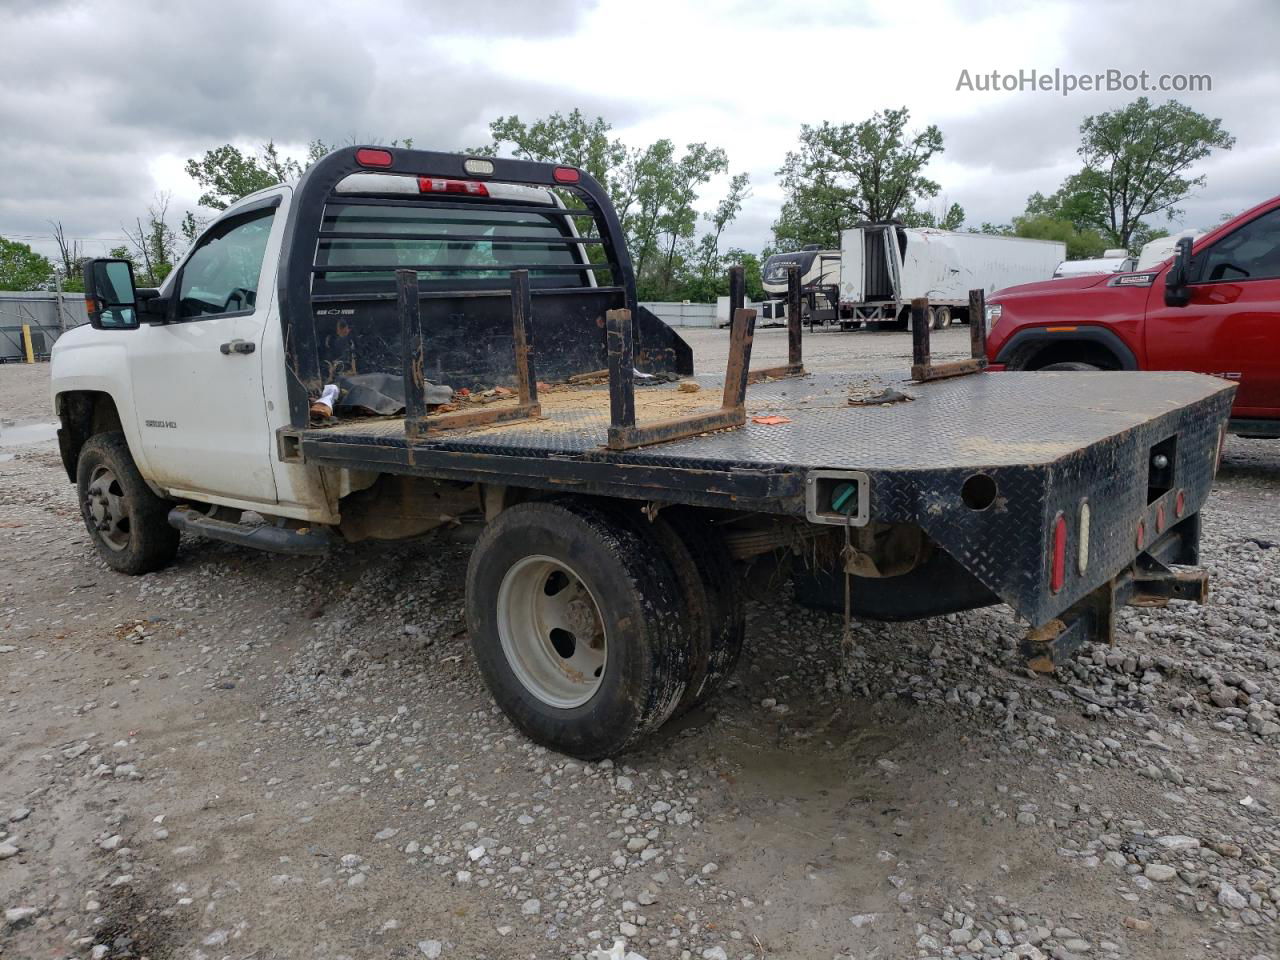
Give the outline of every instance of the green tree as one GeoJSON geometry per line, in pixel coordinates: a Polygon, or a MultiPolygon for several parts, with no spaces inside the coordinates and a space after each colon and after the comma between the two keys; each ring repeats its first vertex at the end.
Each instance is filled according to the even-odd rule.
{"type": "MultiPolygon", "coordinates": [[[[743,173],[731,177],[728,191],[712,213],[706,216],[712,229],[703,235],[698,244],[698,278],[702,287],[712,283],[716,276],[724,273],[725,265],[720,254],[719,245],[724,229],[737,217],[744,201],[750,194],[749,174],[743,173]]],[[[686,298],[701,300],[710,298],[690,296],[686,298]]]]}
{"type": "Polygon", "coordinates": [[[54,265],[48,258],[35,251],[27,244],[0,237],[0,290],[18,291],[44,289],[50,282],[54,274],[54,265]]]}
{"type": "Polygon", "coordinates": [[[1067,259],[1081,259],[1101,256],[1106,246],[1105,238],[1096,230],[1087,228],[1081,229],[1069,221],[1042,214],[1015,217],[1010,232],[1013,236],[1063,242],[1066,246],[1067,259]]]}
{"type": "Polygon", "coordinates": [[[909,110],[904,107],[877,112],[860,123],[833,124],[825,121],[819,126],[802,125],[798,149],[789,153],[778,173],[787,196],[778,220],[774,225],[775,242],[781,250],[814,243],[824,247],[837,247],[839,230],[860,221],[888,221],[937,194],[940,186],[922,173],[929,160],[944,150],[942,133],[933,124],[918,132],[908,133],[909,110]]]}
{"type": "MultiPolygon", "coordinates": [[[[316,138],[309,143],[305,157],[299,158],[282,155],[273,140],[269,140],[256,155],[247,154],[230,143],[207,151],[199,160],[193,158],[186,161],[185,170],[204,191],[198,201],[200,205],[220,210],[248,194],[301,176],[305,169],[332,150],[332,146],[316,138]]],[[[392,140],[390,146],[410,147],[413,140],[392,140]]]]}
{"type": "Polygon", "coordinates": [[[275,175],[282,172],[281,164],[297,164],[289,159],[282,161],[273,142],[269,141],[263,148],[262,158],[246,154],[230,143],[208,150],[200,160],[188,159],[185,170],[204,190],[198,201],[200,205],[214,209],[226,209],[230,204],[244,196],[288,178],[275,175]]]}
{"type": "Polygon", "coordinates": [[[509,144],[514,157],[540,162],[571,165],[585,171],[601,183],[613,198],[618,185],[617,180],[627,159],[627,150],[620,140],[610,137],[611,127],[601,116],[589,121],[576,107],[567,116],[558,112],[527,123],[515,115],[500,117],[490,123],[490,133],[497,149],[509,144]]]}
{"type": "Polygon", "coordinates": [[[965,212],[962,206],[957,203],[953,203],[940,214],[932,210],[911,210],[904,213],[901,219],[907,227],[923,227],[954,231],[958,231],[964,226],[965,212]]]}
{"type": "Polygon", "coordinates": [[[1078,151],[1085,168],[1063,186],[1091,195],[1097,211],[1090,225],[1102,230],[1112,245],[1129,248],[1143,218],[1161,214],[1172,220],[1182,212],[1177,207],[1195,188],[1204,185],[1205,176],[1188,177],[1189,169],[1216,149],[1230,150],[1236,139],[1221,127],[1221,119],[1211,119],[1174,100],[1154,108],[1145,96],[1120,109],[1087,117],[1080,126],[1082,141],[1078,151]]]}

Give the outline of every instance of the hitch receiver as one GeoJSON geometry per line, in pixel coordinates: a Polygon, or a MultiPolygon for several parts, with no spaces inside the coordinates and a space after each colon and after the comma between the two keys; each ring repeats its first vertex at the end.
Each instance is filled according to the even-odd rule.
{"type": "Polygon", "coordinates": [[[1163,606],[1171,599],[1204,603],[1208,596],[1208,574],[1200,569],[1174,570],[1148,554],[1142,554],[1120,575],[1093,591],[1057,617],[1029,631],[1021,642],[1021,651],[1030,669],[1040,673],[1050,673],[1065,662],[1087,641],[1098,643],[1114,643],[1115,608],[1120,605],[1163,606]]]}

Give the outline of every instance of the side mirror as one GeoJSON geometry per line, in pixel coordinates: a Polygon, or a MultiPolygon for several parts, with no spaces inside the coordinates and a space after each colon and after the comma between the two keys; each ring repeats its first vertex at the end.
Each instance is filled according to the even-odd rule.
{"type": "Polygon", "coordinates": [[[1192,237],[1182,237],[1177,241],[1173,261],[1166,275],[1164,295],[1165,305],[1172,307],[1185,307],[1190,301],[1189,283],[1192,253],[1192,237]]]}
{"type": "Polygon", "coordinates": [[[102,258],[88,260],[84,266],[85,288],[85,302],[90,324],[96,329],[131,329],[138,327],[137,310],[137,296],[135,288],[132,265],[127,260],[102,258]]]}

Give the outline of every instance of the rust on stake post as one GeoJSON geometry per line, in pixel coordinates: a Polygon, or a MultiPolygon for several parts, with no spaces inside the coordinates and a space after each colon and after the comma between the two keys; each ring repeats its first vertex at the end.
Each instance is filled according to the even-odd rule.
{"type": "Polygon", "coordinates": [[[417,271],[397,270],[397,306],[400,314],[406,402],[405,411],[405,434],[410,443],[426,440],[434,432],[513,422],[541,416],[532,361],[533,350],[530,331],[531,299],[527,270],[516,270],[511,273],[514,358],[517,406],[436,414],[428,412],[426,401],[426,352],[422,330],[417,271]]]}
{"type": "Polygon", "coordinates": [[[754,383],[766,379],[799,376],[805,376],[802,356],[801,289],[799,268],[791,265],[788,269],[788,307],[787,318],[788,340],[788,361],[785,365],[751,371],[747,382],[754,383]]]}
{"type": "Polygon", "coordinates": [[[756,312],[742,307],[734,312],[731,321],[731,340],[721,408],[716,411],[636,425],[631,311],[626,309],[609,310],[605,315],[610,368],[609,388],[610,392],[611,422],[608,431],[608,448],[614,450],[625,450],[689,437],[710,431],[739,427],[745,424],[745,396],[756,312]]]}
{"type": "MultiPolygon", "coordinates": [[[[936,364],[932,363],[930,338],[932,321],[928,298],[915,298],[911,304],[911,317],[913,356],[911,379],[918,382],[931,381],[965,375],[982,371],[986,365],[985,356],[972,356],[967,359],[936,364]]],[[[976,322],[972,313],[975,292],[981,298],[982,290],[970,292],[971,324],[983,322],[980,311],[976,322]]],[[[971,331],[971,351],[977,347],[977,337],[971,331]]]]}

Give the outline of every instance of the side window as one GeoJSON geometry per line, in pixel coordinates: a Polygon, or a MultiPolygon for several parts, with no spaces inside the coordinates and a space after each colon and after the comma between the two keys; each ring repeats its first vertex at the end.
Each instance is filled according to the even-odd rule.
{"type": "Polygon", "coordinates": [[[1195,272],[1198,282],[1204,283],[1273,278],[1280,278],[1280,208],[1276,208],[1250,221],[1216,242],[1203,254],[1196,257],[1195,272]]]}
{"type": "Polygon", "coordinates": [[[275,210],[269,209],[251,215],[246,219],[234,221],[224,228],[216,228],[204,237],[184,265],[179,282],[177,314],[179,319],[191,319],[206,316],[251,312],[255,306],[262,264],[275,210]]]}

